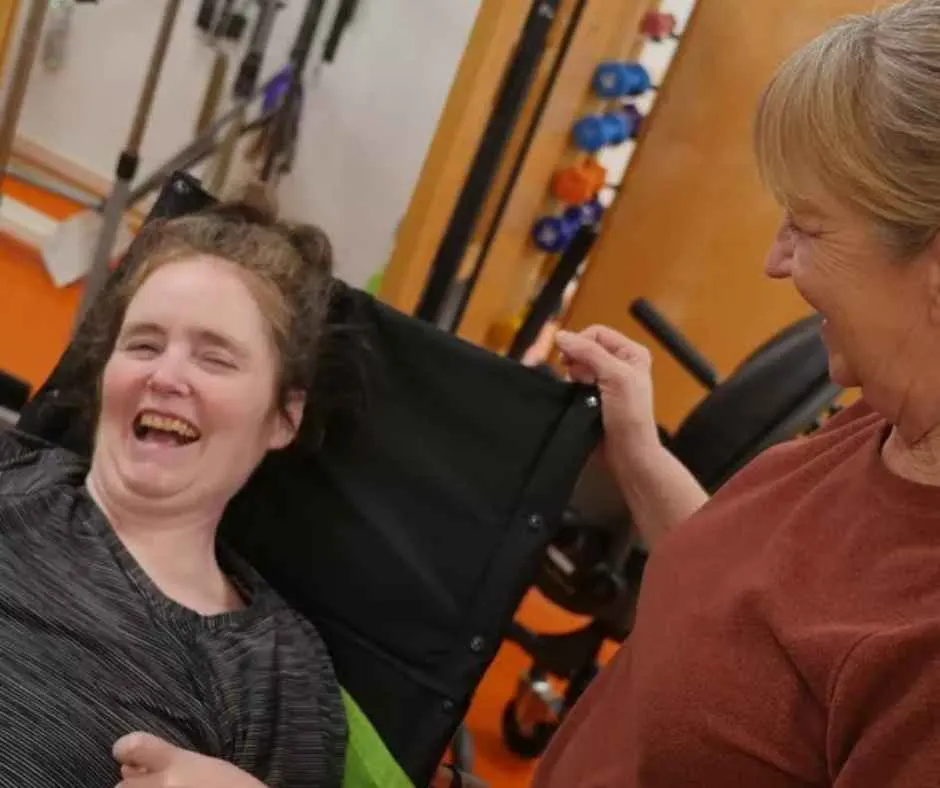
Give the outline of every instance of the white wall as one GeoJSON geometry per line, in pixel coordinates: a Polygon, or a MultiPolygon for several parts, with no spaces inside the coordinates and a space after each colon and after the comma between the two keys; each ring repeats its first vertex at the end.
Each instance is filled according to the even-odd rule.
{"type": "MultiPolygon", "coordinates": [[[[479,6],[479,0],[362,0],[356,19],[346,33],[336,63],[324,69],[317,89],[309,92],[296,170],[283,185],[281,207],[287,217],[317,222],[327,230],[337,249],[337,273],[358,286],[387,261],[398,223],[405,212],[479,6]]],[[[112,177],[117,154],[124,145],[165,1],[161,0],[102,0],[96,5],[80,5],[75,10],[67,64],[60,72],[49,72],[39,64],[33,73],[18,135],[104,177],[112,177]]],[[[143,151],[142,169],[146,171],[189,140],[214,56],[197,34],[193,21],[199,0],[184,0],[143,151]]],[[[305,6],[305,0],[286,0],[287,7],[281,12],[266,62],[269,73],[285,60],[305,6]]],[[[328,5],[321,24],[320,41],[327,32],[337,0],[328,5]]]]}

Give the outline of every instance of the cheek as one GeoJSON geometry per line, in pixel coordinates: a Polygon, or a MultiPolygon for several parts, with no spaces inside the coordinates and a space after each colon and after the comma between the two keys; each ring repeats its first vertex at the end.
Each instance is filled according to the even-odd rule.
{"type": "Polygon", "coordinates": [[[106,416],[111,414],[120,415],[129,410],[136,409],[135,404],[144,385],[145,375],[138,365],[123,359],[114,358],[106,365],[102,377],[100,389],[100,401],[102,414],[106,416]]]}
{"type": "Polygon", "coordinates": [[[236,379],[221,379],[207,380],[198,388],[205,420],[215,427],[243,440],[251,441],[270,424],[274,401],[272,393],[267,387],[259,386],[257,381],[246,376],[236,379]]]}

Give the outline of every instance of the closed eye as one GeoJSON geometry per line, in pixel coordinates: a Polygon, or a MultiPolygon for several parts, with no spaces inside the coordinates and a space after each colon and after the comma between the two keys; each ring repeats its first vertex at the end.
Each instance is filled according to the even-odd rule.
{"type": "Polygon", "coordinates": [[[204,354],[201,358],[202,361],[211,368],[226,370],[233,370],[237,368],[237,366],[231,358],[216,354],[204,354]]]}
{"type": "Polygon", "coordinates": [[[124,344],[123,350],[136,356],[150,357],[161,352],[161,348],[156,343],[143,341],[133,341],[124,344]]]}

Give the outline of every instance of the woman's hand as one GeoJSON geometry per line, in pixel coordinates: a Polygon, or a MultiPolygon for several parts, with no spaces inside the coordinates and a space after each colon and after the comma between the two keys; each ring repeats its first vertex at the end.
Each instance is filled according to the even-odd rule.
{"type": "Polygon", "coordinates": [[[182,749],[150,734],[142,733],[132,733],[118,740],[113,749],[114,756],[121,766],[122,779],[117,788],[264,788],[263,784],[252,776],[227,762],[182,749]]]}
{"type": "Polygon", "coordinates": [[[651,357],[647,348],[613,329],[602,326],[593,326],[579,333],[559,332],[555,340],[571,378],[577,382],[597,386],[601,396],[604,427],[609,453],[614,452],[621,460],[627,457],[641,458],[648,452],[661,447],[653,406],[653,387],[651,373],[651,357]]]}

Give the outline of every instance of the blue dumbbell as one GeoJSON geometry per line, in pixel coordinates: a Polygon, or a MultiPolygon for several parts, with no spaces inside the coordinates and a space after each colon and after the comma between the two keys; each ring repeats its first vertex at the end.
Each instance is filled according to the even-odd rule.
{"type": "Polygon", "coordinates": [[[606,62],[599,65],[595,71],[592,82],[593,89],[598,96],[610,99],[628,96],[639,96],[652,88],[652,80],[647,70],[638,63],[606,62]]]}
{"type": "Polygon", "coordinates": [[[574,125],[572,132],[575,144],[581,149],[593,154],[608,145],[617,145],[626,141],[630,134],[629,119],[626,114],[618,111],[601,115],[591,115],[583,118],[574,125]]]}
{"type": "Polygon", "coordinates": [[[566,208],[563,214],[563,218],[578,226],[597,224],[603,216],[604,209],[600,202],[596,199],[566,208]]]}
{"type": "Polygon", "coordinates": [[[595,199],[580,206],[584,218],[582,223],[592,225],[596,224],[602,219],[605,209],[599,200],[595,199]]]}
{"type": "Polygon", "coordinates": [[[556,253],[564,250],[569,244],[580,227],[582,222],[580,216],[575,220],[568,216],[566,210],[566,214],[561,217],[551,216],[541,218],[534,224],[532,232],[532,239],[537,248],[550,253],[556,253]]]}
{"type": "Polygon", "coordinates": [[[639,133],[641,124],[644,118],[641,112],[634,104],[626,103],[621,106],[617,111],[626,115],[628,123],[631,129],[629,137],[636,138],[639,133]]]}

